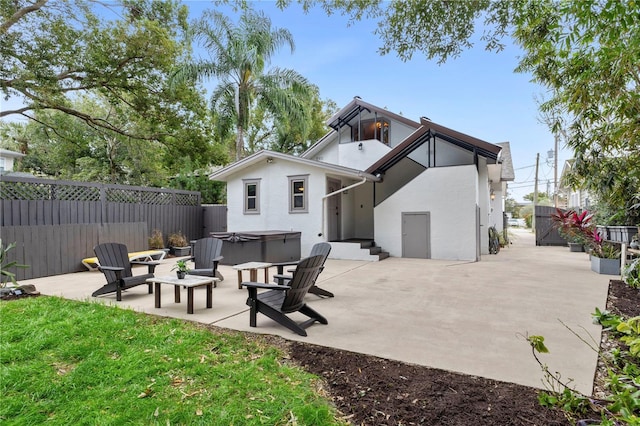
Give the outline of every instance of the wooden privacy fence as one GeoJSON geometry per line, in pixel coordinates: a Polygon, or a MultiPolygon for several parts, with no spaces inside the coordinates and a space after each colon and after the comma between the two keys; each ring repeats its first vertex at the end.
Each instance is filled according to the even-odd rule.
{"type": "Polygon", "coordinates": [[[557,212],[555,207],[545,206],[535,206],[535,226],[536,246],[567,246],[567,241],[559,235],[559,233],[553,222],[552,215],[557,212]]]}
{"type": "Polygon", "coordinates": [[[160,229],[166,241],[169,234],[180,231],[189,239],[196,239],[203,236],[203,216],[199,192],[166,189],[52,180],[3,176],[0,185],[0,237],[5,245],[16,240],[18,246],[8,254],[11,260],[30,265],[29,269],[19,270],[18,275],[22,280],[83,270],[80,259],[94,256],[93,247],[100,242],[115,241],[125,243],[132,252],[148,249],[147,239],[153,229],[160,229]]]}

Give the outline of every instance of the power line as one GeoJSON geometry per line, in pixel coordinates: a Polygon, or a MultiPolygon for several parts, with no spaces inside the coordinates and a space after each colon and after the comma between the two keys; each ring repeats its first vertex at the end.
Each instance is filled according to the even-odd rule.
{"type": "Polygon", "coordinates": [[[514,170],[519,170],[529,168],[534,168],[535,166],[536,165],[532,165],[528,166],[525,166],[517,168],[514,168],[514,170]]]}

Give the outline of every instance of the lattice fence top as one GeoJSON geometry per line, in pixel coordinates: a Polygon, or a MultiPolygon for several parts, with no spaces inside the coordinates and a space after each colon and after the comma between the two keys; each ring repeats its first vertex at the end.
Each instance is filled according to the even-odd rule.
{"type": "Polygon", "coordinates": [[[62,182],[39,179],[33,179],[27,180],[23,178],[14,180],[5,176],[0,183],[0,200],[49,200],[72,201],[102,201],[120,203],[135,203],[155,205],[172,205],[195,206],[200,205],[200,193],[196,192],[161,189],[94,184],[86,185],[78,185],[71,182],[62,182]]]}

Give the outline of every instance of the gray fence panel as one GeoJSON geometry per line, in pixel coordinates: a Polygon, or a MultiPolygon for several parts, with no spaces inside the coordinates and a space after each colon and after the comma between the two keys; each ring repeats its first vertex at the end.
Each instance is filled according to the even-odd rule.
{"type": "Polygon", "coordinates": [[[88,224],[46,225],[38,226],[3,227],[2,231],[3,245],[16,241],[16,247],[8,253],[10,261],[14,260],[19,263],[29,265],[28,269],[15,269],[17,279],[21,280],[87,270],[80,261],[84,258],[94,256],[93,248],[97,243],[114,241],[124,243],[130,251],[146,250],[147,246],[148,234],[146,230],[146,221],[136,223],[88,224]]]}
{"type": "Polygon", "coordinates": [[[552,216],[556,211],[555,207],[545,206],[536,206],[535,208],[536,246],[567,246],[567,241],[560,236],[558,230],[557,230],[553,221],[552,216]]]}
{"type": "Polygon", "coordinates": [[[202,237],[209,236],[211,232],[227,232],[227,205],[202,205],[203,213],[202,237]]]}
{"type": "Polygon", "coordinates": [[[200,194],[196,192],[163,189],[27,178],[3,177],[0,187],[0,236],[5,244],[15,241],[19,244],[8,256],[33,267],[16,271],[19,280],[85,270],[80,259],[94,256],[93,247],[100,242],[113,241],[123,242],[132,251],[148,249],[148,237],[153,229],[159,229],[166,240],[170,233],[181,231],[190,239],[202,237],[203,228],[203,216],[200,204],[200,194]]]}

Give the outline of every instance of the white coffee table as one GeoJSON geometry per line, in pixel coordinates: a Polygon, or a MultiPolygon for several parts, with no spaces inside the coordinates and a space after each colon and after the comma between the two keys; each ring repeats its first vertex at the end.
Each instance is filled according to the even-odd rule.
{"type": "Polygon", "coordinates": [[[165,276],[149,278],[145,281],[155,284],[154,288],[155,296],[155,308],[161,308],[161,293],[160,288],[161,284],[168,284],[174,286],[174,293],[175,303],[180,303],[180,287],[187,287],[187,314],[194,314],[194,288],[202,286],[206,286],[206,308],[212,308],[212,303],[213,283],[220,280],[214,277],[209,277],[188,275],[183,279],[179,279],[174,275],[170,276],[165,276]]]}
{"type": "Polygon", "coordinates": [[[257,282],[257,274],[259,269],[264,269],[265,284],[269,282],[268,277],[268,270],[272,265],[272,263],[262,262],[246,262],[246,263],[235,265],[232,268],[238,271],[238,288],[241,289],[242,288],[241,284],[243,280],[242,275],[242,271],[248,270],[250,273],[250,277],[249,281],[253,282],[257,282]]]}

